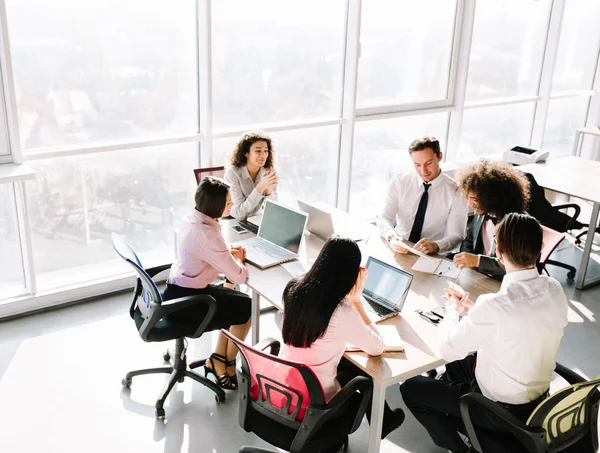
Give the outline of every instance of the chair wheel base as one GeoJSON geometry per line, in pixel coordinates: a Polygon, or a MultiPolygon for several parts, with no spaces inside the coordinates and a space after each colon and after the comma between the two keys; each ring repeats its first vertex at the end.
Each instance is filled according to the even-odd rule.
{"type": "Polygon", "coordinates": [[[132,380],[131,379],[123,378],[121,382],[122,386],[126,388],[131,388],[132,382],[132,380]]]}
{"type": "Polygon", "coordinates": [[[171,358],[171,357],[168,351],[167,351],[163,353],[163,360],[166,362],[170,362],[171,358]]]}
{"type": "Polygon", "coordinates": [[[569,272],[568,271],[567,278],[569,282],[573,282],[573,281],[575,278],[575,272],[569,272]]]}
{"type": "Polygon", "coordinates": [[[215,400],[217,403],[221,403],[225,402],[226,398],[224,393],[222,394],[217,394],[216,392],[215,396],[215,400]]]}
{"type": "Polygon", "coordinates": [[[156,418],[157,419],[164,419],[165,417],[165,412],[164,408],[160,407],[162,408],[156,408],[155,412],[156,418]]]}

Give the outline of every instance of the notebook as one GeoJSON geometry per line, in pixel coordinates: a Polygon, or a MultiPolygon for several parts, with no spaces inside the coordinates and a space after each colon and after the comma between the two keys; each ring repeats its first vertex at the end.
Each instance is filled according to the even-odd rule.
{"type": "Polygon", "coordinates": [[[415,263],[412,268],[412,270],[425,273],[432,274],[448,278],[454,279],[458,277],[461,270],[452,261],[429,257],[420,257],[415,263]]]}
{"type": "MultiPolygon", "coordinates": [[[[395,325],[377,325],[377,329],[384,340],[386,346],[383,352],[403,352],[405,349],[404,343],[401,338],[397,329],[395,325]]],[[[351,345],[346,346],[346,352],[354,352],[361,351],[361,349],[351,345]]]]}

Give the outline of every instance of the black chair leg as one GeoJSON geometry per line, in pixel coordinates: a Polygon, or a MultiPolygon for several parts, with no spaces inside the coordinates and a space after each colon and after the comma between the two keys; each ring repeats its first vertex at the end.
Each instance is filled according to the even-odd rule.
{"type": "Polygon", "coordinates": [[[170,392],[175,385],[183,375],[182,370],[172,370],[169,380],[166,384],[161,393],[155,405],[157,418],[164,418],[165,412],[163,407],[164,403],[170,392]]]}
{"type": "Polygon", "coordinates": [[[199,367],[205,365],[207,359],[202,359],[193,362],[189,364],[189,368],[192,369],[194,369],[199,367]]]}
{"type": "Polygon", "coordinates": [[[274,450],[262,448],[261,447],[243,446],[239,451],[239,453],[276,453],[276,451],[274,450]]]}
{"type": "Polygon", "coordinates": [[[212,381],[192,371],[184,370],[184,376],[190,378],[202,384],[207,387],[215,393],[215,398],[217,402],[225,402],[225,391],[212,381]]]}
{"type": "Polygon", "coordinates": [[[132,377],[151,374],[163,374],[161,373],[167,374],[171,373],[174,369],[171,367],[161,367],[157,368],[153,368],[137,370],[126,373],[126,380],[131,380],[132,377]]]}

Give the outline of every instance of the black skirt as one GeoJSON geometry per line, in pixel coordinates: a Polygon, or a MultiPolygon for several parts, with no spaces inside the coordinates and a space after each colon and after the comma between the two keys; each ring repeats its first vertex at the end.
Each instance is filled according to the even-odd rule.
{"type": "MultiPolygon", "coordinates": [[[[239,325],[244,324],[250,319],[251,313],[251,298],[246,294],[236,290],[215,285],[209,285],[205,288],[188,288],[182,287],[172,284],[167,284],[167,287],[163,294],[163,301],[171,300],[187,296],[202,294],[207,294],[212,296],[216,301],[217,310],[213,319],[210,323],[206,330],[207,331],[226,329],[233,325],[239,325]]],[[[199,303],[197,307],[193,306],[175,313],[171,317],[187,323],[197,321],[199,324],[203,320],[207,313],[207,305],[199,303]]]]}

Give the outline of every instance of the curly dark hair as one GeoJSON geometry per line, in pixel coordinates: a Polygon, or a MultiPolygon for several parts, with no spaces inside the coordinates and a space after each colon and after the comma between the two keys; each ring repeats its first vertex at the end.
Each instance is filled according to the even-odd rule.
{"type": "Polygon", "coordinates": [[[269,152],[269,155],[264,166],[266,169],[273,168],[274,164],[274,157],[275,151],[270,137],[259,131],[252,131],[243,135],[237,143],[231,155],[230,160],[231,165],[239,168],[245,166],[247,163],[247,159],[246,154],[250,151],[250,147],[257,141],[266,141],[269,152]]]}
{"type": "Polygon", "coordinates": [[[459,170],[456,175],[456,180],[465,198],[472,192],[476,195],[480,207],[483,212],[495,215],[497,219],[502,219],[507,213],[524,211],[530,199],[529,181],[525,175],[508,163],[497,161],[490,161],[482,159],[465,168],[459,170]]]}

